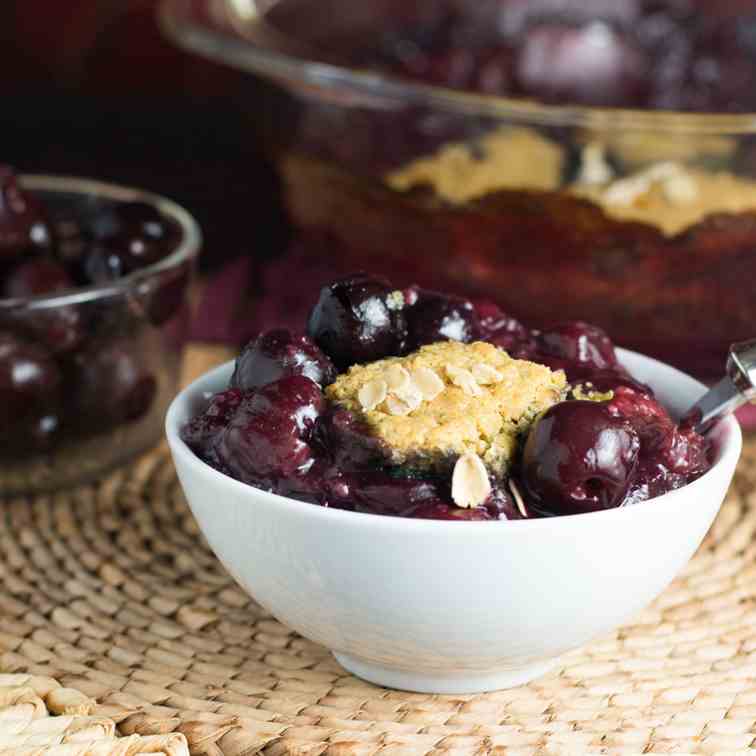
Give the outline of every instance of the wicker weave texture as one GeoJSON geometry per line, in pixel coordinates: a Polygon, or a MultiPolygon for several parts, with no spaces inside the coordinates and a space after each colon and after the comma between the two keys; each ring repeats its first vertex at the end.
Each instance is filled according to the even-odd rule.
{"type": "Polygon", "coordinates": [[[324,649],[296,635],[266,614],[239,589],[206,546],[187,507],[165,448],[158,450],[99,484],[51,496],[0,503],[0,670],[13,676],[0,675],[0,754],[69,755],[152,752],[180,756],[187,740],[192,753],[231,756],[257,753],[367,756],[500,753],[515,756],[557,754],[752,753],[756,738],[756,441],[748,444],[727,501],[698,554],[662,597],[627,626],[569,655],[553,673],[524,687],[482,695],[438,696],[383,690],[348,675],[324,649]],[[116,725],[122,750],[87,750],[70,739],[82,732],[113,740],[112,724],[116,725]]]}

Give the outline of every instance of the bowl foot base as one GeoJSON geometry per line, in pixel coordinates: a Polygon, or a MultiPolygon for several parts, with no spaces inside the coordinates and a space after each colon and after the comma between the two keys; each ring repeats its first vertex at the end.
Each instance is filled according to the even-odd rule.
{"type": "Polygon", "coordinates": [[[453,674],[414,672],[388,667],[360,659],[351,655],[333,652],[334,658],[349,672],[369,682],[385,687],[421,693],[446,694],[480,693],[509,688],[524,684],[545,674],[555,666],[558,660],[552,659],[541,661],[511,669],[491,670],[485,673],[470,671],[453,674]]]}

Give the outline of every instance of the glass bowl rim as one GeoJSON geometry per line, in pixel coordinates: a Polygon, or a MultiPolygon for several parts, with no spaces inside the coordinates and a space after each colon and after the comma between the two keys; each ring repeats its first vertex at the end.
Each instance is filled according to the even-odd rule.
{"type": "Polygon", "coordinates": [[[84,303],[103,298],[120,295],[161,273],[177,267],[196,258],[202,246],[202,232],[197,222],[188,211],[170,199],[148,191],[124,185],[87,178],[63,175],[33,174],[19,174],[19,181],[22,187],[32,193],[39,192],[84,195],[119,202],[130,202],[137,201],[147,203],[175,222],[181,230],[181,241],[172,253],[152,264],[106,284],[94,284],[73,288],[58,292],[22,298],[0,298],[0,310],[29,306],[52,307],[84,303]]]}
{"type": "MultiPolygon", "coordinates": [[[[496,118],[526,124],[549,126],[580,127],[600,132],[619,129],[657,131],[681,134],[715,134],[730,135],[756,133],[756,113],[731,114],[542,104],[534,100],[480,94],[420,83],[372,72],[290,55],[267,48],[244,38],[240,32],[233,30],[232,14],[241,6],[241,0],[161,0],[157,10],[159,23],[165,35],[182,48],[243,71],[261,74],[290,88],[297,85],[305,87],[311,95],[316,91],[335,93],[346,105],[349,94],[365,102],[401,104],[432,108],[460,115],[496,118]],[[229,29],[224,31],[199,22],[192,11],[197,2],[226,14],[229,29]]],[[[282,34],[265,24],[255,7],[255,0],[243,0],[251,18],[269,35],[281,38],[282,34]]],[[[276,0],[266,0],[263,6],[270,7],[276,0]]]]}

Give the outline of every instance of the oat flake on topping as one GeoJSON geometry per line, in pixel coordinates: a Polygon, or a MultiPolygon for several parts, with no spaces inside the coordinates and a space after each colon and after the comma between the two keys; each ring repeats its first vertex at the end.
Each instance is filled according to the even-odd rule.
{"type": "Polygon", "coordinates": [[[537,414],[563,398],[566,390],[566,380],[563,373],[529,361],[512,359],[505,351],[486,342],[467,344],[449,341],[428,345],[405,357],[395,357],[352,367],[326,389],[326,397],[363,416],[370,431],[384,442],[393,464],[408,464],[415,467],[449,470],[458,457],[468,452],[476,453],[494,475],[503,474],[515,452],[520,435],[525,432],[537,414]],[[394,375],[395,365],[405,369],[410,377],[410,383],[398,394],[389,390],[384,401],[370,409],[364,409],[357,396],[365,385],[377,380],[386,383],[386,374],[394,375]],[[465,375],[461,386],[455,384],[449,374],[465,375]],[[468,381],[475,381],[475,395],[471,394],[468,381]],[[476,372],[487,382],[476,381],[476,372]],[[413,395],[420,399],[413,405],[413,395]]]}

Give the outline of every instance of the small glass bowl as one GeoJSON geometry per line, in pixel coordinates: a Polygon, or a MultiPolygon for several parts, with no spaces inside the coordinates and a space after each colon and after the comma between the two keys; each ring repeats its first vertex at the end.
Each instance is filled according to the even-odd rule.
{"type": "Polygon", "coordinates": [[[168,199],[141,190],[80,178],[37,175],[21,176],[21,186],[42,201],[53,217],[90,218],[101,209],[126,201],[150,204],[175,224],[180,234],[174,251],[154,264],[108,284],[92,286],[26,299],[0,299],[0,332],[20,333],[46,356],[50,392],[41,409],[28,414],[11,408],[0,417],[6,428],[0,428],[0,497],[52,490],[88,481],[150,448],[161,438],[164,414],[179,385],[181,359],[189,321],[188,291],[201,244],[201,231],[189,213],[168,199]]]}

